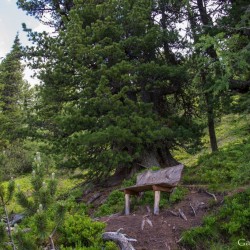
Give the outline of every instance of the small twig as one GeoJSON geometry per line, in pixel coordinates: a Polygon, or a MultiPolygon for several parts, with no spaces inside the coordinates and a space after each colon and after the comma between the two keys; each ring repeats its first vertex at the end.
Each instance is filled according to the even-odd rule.
{"type": "Polygon", "coordinates": [[[141,227],[142,232],[143,231],[145,224],[145,219],[143,219],[142,222],[141,227]]]}
{"type": "Polygon", "coordinates": [[[215,195],[215,194],[209,192],[205,190],[205,194],[206,193],[214,198],[214,199],[217,203],[217,199],[215,195]]]}
{"type": "Polygon", "coordinates": [[[147,211],[150,215],[151,211],[151,210],[149,206],[146,206],[147,211]]]}
{"type": "Polygon", "coordinates": [[[194,216],[196,216],[196,212],[194,208],[190,202],[190,207],[191,207],[194,214],[194,216]]]}
{"type": "Polygon", "coordinates": [[[173,215],[178,217],[179,215],[179,214],[173,211],[169,210],[169,212],[173,215]]]}
{"type": "Polygon", "coordinates": [[[178,210],[181,217],[186,221],[187,221],[187,217],[185,215],[181,210],[180,207],[178,210]]]}
{"type": "Polygon", "coordinates": [[[146,222],[152,227],[153,227],[152,221],[147,218],[145,218],[146,222]]]}
{"type": "Polygon", "coordinates": [[[176,241],[176,243],[180,243],[182,241],[183,237],[180,238],[180,239],[176,241]]]}

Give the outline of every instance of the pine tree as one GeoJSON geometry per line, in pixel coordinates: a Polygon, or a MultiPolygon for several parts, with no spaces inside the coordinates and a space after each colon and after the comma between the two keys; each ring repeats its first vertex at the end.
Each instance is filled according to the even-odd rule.
{"type": "Polygon", "coordinates": [[[33,103],[33,94],[28,83],[23,78],[23,72],[24,68],[22,64],[23,53],[19,39],[17,34],[11,50],[1,62],[0,65],[0,151],[0,172],[3,176],[3,178],[9,179],[14,173],[27,171],[31,166],[31,162],[29,159],[29,154],[24,148],[24,140],[27,136],[29,130],[28,126],[28,122],[32,101],[33,103]]]}
{"type": "Polygon", "coordinates": [[[14,41],[11,52],[5,57],[1,63],[0,68],[0,94],[1,98],[0,105],[0,113],[1,119],[0,126],[1,130],[0,139],[4,145],[4,140],[11,142],[15,140],[20,136],[18,131],[22,119],[20,103],[21,97],[21,90],[24,83],[22,73],[23,75],[23,67],[21,62],[22,54],[21,47],[19,39],[17,35],[14,41]]]}
{"type": "Polygon", "coordinates": [[[42,70],[40,77],[44,83],[41,87],[41,105],[40,114],[51,133],[48,135],[53,137],[56,150],[64,154],[64,166],[80,166],[89,170],[92,177],[103,178],[116,171],[119,176],[124,178],[132,169],[142,165],[146,167],[156,165],[164,167],[173,165],[177,163],[171,154],[171,150],[178,145],[189,146],[196,141],[195,136],[200,132],[199,128],[192,120],[192,96],[188,90],[189,82],[181,56],[176,56],[171,48],[182,44],[175,30],[169,29],[170,23],[167,17],[167,9],[164,9],[164,1],[155,2],[138,0],[139,1],[110,1],[106,2],[76,1],[69,15],[69,21],[65,23],[65,27],[55,39],[40,35],[39,49],[30,49],[37,54],[36,62],[42,70]],[[161,21],[157,23],[153,13],[160,13],[161,21]]]}
{"type": "Polygon", "coordinates": [[[2,247],[6,247],[8,242],[9,242],[13,250],[17,250],[16,245],[14,241],[13,232],[11,231],[11,227],[8,209],[7,210],[7,206],[12,199],[14,195],[15,187],[15,183],[13,179],[11,179],[8,184],[7,189],[7,191],[3,184],[4,183],[0,183],[0,208],[3,208],[4,212],[4,216],[6,221],[5,224],[3,220],[1,220],[0,225],[0,246],[2,247]],[[6,227],[7,229],[7,234],[6,231],[6,227]]]}

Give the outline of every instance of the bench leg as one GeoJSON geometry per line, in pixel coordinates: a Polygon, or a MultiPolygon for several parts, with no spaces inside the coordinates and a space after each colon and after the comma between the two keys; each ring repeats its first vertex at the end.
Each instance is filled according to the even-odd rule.
{"type": "Polygon", "coordinates": [[[130,213],[130,194],[125,194],[125,215],[129,215],[130,213]]]}
{"type": "Polygon", "coordinates": [[[160,195],[160,191],[154,191],[154,214],[157,215],[159,214],[159,209],[160,195]]]}

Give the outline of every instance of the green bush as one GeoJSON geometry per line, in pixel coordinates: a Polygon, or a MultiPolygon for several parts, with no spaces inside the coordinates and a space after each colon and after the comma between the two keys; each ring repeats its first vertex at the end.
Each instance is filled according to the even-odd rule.
{"type": "Polygon", "coordinates": [[[221,249],[238,249],[239,247],[237,243],[239,239],[244,239],[248,240],[250,237],[250,223],[249,225],[250,217],[250,188],[244,192],[238,194],[232,197],[226,199],[225,203],[217,213],[204,219],[202,226],[190,230],[183,233],[182,238],[182,244],[185,248],[190,249],[210,249],[212,243],[218,243],[221,249]]]}
{"type": "Polygon", "coordinates": [[[104,244],[101,237],[102,233],[104,232],[105,224],[100,222],[93,222],[90,218],[85,215],[75,214],[74,215],[68,214],[63,224],[59,229],[60,238],[60,242],[64,247],[70,247],[63,249],[71,249],[72,246],[75,249],[100,249],[104,244]]]}
{"type": "Polygon", "coordinates": [[[104,216],[116,213],[123,211],[124,207],[124,193],[118,190],[116,190],[111,192],[104,204],[101,205],[98,209],[95,214],[96,217],[104,216]]]}

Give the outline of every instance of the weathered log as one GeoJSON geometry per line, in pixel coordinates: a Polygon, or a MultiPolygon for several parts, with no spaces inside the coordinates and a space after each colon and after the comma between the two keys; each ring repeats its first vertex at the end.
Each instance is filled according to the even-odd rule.
{"type": "Polygon", "coordinates": [[[135,250],[135,249],[130,242],[134,242],[138,241],[136,239],[128,238],[127,238],[125,234],[120,233],[119,230],[116,232],[104,232],[102,236],[103,240],[108,241],[110,240],[115,242],[120,248],[122,250],[135,250]]]}

